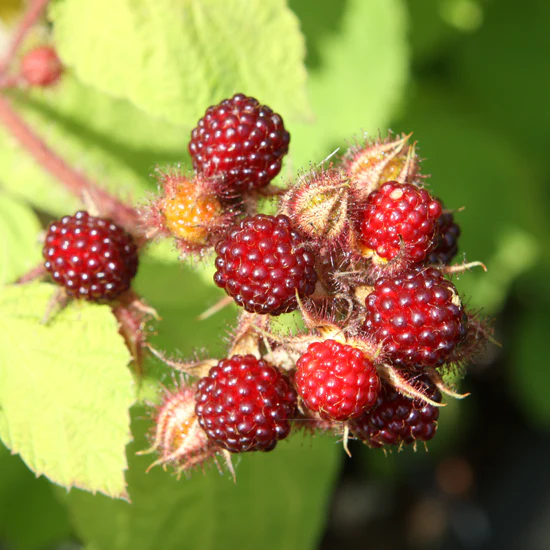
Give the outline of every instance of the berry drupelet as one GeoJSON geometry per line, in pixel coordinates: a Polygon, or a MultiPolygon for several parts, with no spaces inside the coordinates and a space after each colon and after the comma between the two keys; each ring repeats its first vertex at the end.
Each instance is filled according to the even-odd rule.
{"type": "Polygon", "coordinates": [[[211,441],[234,453],[253,451],[272,451],[278,442],[290,434],[290,420],[294,418],[297,396],[287,377],[270,364],[251,355],[236,355],[230,358],[224,359],[211,369],[208,376],[199,381],[196,397],[196,412],[201,426],[211,441]]]}
{"type": "MultiPolygon", "coordinates": [[[[350,428],[353,435],[372,447],[378,448],[386,446],[415,443],[417,441],[429,441],[435,436],[439,414],[439,408],[419,399],[415,400],[399,393],[389,384],[383,383],[375,406],[364,414],[350,422],[350,428]]],[[[441,403],[441,393],[427,377],[423,376],[416,381],[416,386],[431,400],[437,403],[441,403]]]]}
{"type": "Polygon", "coordinates": [[[256,99],[239,93],[217,105],[209,107],[192,133],[189,149],[195,170],[204,176],[219,178],[223,196],[236,196],[245,192],[267,186],[273,178],[279,174],[284,156],[288,151],[290,136],[285,129],[282,118],[268,107],[260,104],[256,99]]]}
{"type": "Polygon", "coordinates": [[[444,278],[441,272],[434,268],[418,268],[392,278],[382,278],[377,281],[372,292],[366,297],[366,312],[363,327],[365,333],[383,346],[383,352],[386,357],[400,365],[413,368],[420,367],[436,367],[442,365],[466,335],[465,316],[461,302],[456,289],[452,282],[444,278]]]}
{"type": "Polygon", "coordinates": [[[128,233],[108,219],[91,216],[87,212],[81,211],[72,216],[66,216],[50,224],[46,234],[43,252],[45,267],[55,282],[63,287],[69,296],[90,301],[104,301],[113,300],[129,288],[138,266],[137,248],[132,238],[128,233]]]}
{"type": "Polygon", "coordinates": [[[215,283],[226,291],[238,304],[248,311],[253,313],[277,315],[297,309],[296,293],[302,298],[314,293],[317,277],[314,267],[314,256],[298,233],[292,228],[289,218],[283,215],[273,216],[259,214],[243,219],[230,230],[226,238],[220,240],[216,246],[217,257],[215,263],[217,270],[214,276],[215,283]]]}
{"type": "Polygon", "coordinates": [[[315,342],[309,345],[307,352],[300,357],[296,364],[296,375],[295,379],[298,392],[308,409],[319,414],[322,419],[336,421],[345,421],[358,416],[375,404],[380,388],[380,380],[371,360],[360,350],[352,346],[340,343],[331,339],[320,342],[315,342]]]}
{"type": "Polygon", "coordinates": [[[399,259],[409,265],[422,262],[435,245],[437,221],[442,212],[442,204],[425,190],[410,184],[402,184],[392,181],[386,183],[370,195],[364,209],[361,213],[359,237],[364,254],[372,257],[376,263],[384,263],[395,259],[399,259]]]}
{"type": "Polygon", "coordinates": [[[435,245],[432,251],[427,255],[427,262],[431,264],[449,265],[458,252],[458,239],[460,235],[460,227],[454,220],[452,212],[443,212],[438,219],[435,245]]]}

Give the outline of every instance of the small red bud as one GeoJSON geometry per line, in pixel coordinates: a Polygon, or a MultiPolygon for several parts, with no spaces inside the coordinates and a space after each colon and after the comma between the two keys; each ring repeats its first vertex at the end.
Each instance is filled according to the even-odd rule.
{"type": "Polygon", "coordinates": [[[40,46],[25,54],[21,61],[20,72],[21,76],[26,83],[30,86],[46,87],[55,84],[60,78],[63,71],[63,66],[54,48],[50,46],[40,46]]]}

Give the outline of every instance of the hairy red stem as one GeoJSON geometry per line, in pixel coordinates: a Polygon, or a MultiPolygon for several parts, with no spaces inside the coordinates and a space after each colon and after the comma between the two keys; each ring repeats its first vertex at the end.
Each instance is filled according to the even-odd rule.
{"type": "Polygon", "coordinates": [[[125,204],[71,167],[41,140],[13,108],[5,98],[0,96],[0,123],[5,126],[24,149],[28,151],[41,166],[61,183],[72,193],[80,198],[88,195],[96,207],[100,215],[108,217],[134,235],[139,245],[143,244],[144,240],[142,236],[138,234],[138,228],[139,216],[135,209],[125,204]]]}
{"type": "Polygon", "coordinates": [[[22,85],[22,79],[18,76],[9,76],[9,75],[2,78],[0,76],[0,91],[4,90],[17,88],[22,85]]]}
{"type": "Polygon", "coordinates": [[[130,306],[123,304],[118,304],[111,309],[119,324],[119,332],[124,339],[133,359],[135,373],[140,380],[143,376],[143,350],[146,338],[142,328],[144,317],[140,312],[135,310],[130,306]]]}
{"type": "Polygon", "coordinates": [[[18,284],[23,284],[31,282],[40,279],[47,277],[47,271],[43,263],[41,263],[33,268],[29,271],[20,277],[16,282],[18,284]]]}

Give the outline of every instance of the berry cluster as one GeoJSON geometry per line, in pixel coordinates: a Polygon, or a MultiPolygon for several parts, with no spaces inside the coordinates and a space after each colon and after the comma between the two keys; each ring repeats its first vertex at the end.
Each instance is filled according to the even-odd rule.
{"type": "MultiPolygon", "coordinates": [[[[442,393],[457,396],[444,380],[448,371],[458,372],[484,345],[490,332],[486,325],[464,307],[450,276],[471,266],[450,264],[457,251],[460,231],[450,211],[424,185],[415,145],[408,145],[409,135],[354,145],[338,162],[304,174],[284,191],[269,184],[279,171],[290,140],[281,117],[252,98],[239,94],[210,108],[193,131],[189,148],[195,170],[185,174],[179,167],[157,172],[160,194],[140,210],[139,244],[160,237],[173,237],[182,256],[215,257],[214,281],[243,311],[225,358],[172,366],[197,379],[190,385],[184,379],[175,391],[168,391],[157,411],[153,449],[159,453],[158,463],[186,470],[221,453],[230,467],[230,453],[271,450],[294,429],[301,427],[341,434],[346,449],[350,436],[372,447],[404,446],[428,441],[435,436],[442,393]],[[272,318],[296,310],[300,313],[306,329],[296,334],[275,334],[272,318]],[[269,196],[278,200],[275,216],[258,213],[259,199],[269,196]]],[[[69,296],[94,301],[121,301],[137,271],[137,246],[127,232],[108,220],[80,212],[49,225],[44,250],[45,268],[69,296]]],[[[144,346],[141,317],[121,313],[121,331],[134,350],[144,346]]]]}
{"type": "Polygon", "coordinates": [[[158,409],[153,448],[161,455],[156,463],[171,464],[180,472],[211,456],[260,450],[270,451],[294,429],[302,427],[341,434],[346,448],[350,436],[372,447],[414,445],[434,438],[443,394],[457,396],[444,380],[449,369],[456,373],[482,349],[490,332],[485,324],[465,308],[450,277],[472,265],[449,265],[458,250],[459,227],[441,201],[425,188],[415,144],[408,144],[409,136],[364,142],[353,147],[336,163],[303,174],[283,192],[267,185],[279,171],[290,140],[280,116],[241,93],[208,109],[192,134],[189,147],[195,172],[185,176],[180,170],[160,174],[161,195],[143,210],[146,234],[153,236],[173,236],[182,255],[215,253],[215,282],[243,309],[226,358],[195,363],[169,363],[199,380],[191,393],[185,383],[168,394],[158,409]],[[272,318],[298,309],[306,326],[303,332],[284,336],[273,331],[272,318]],[[258,200],[264,195],[278,198],[276,215],[257,214],[258,200]],[[183,417],[187,426],[199,427],[192,433],[173,419],[183,417]]]}
{"type": "Polygon", "coordinates": [[[258,197],[279,192],[269,184],[280,172],[283,159],[288,151],[290,136],[286,130],[281,116],[251,97],[239,93],[217,105],[209,107],[192,132],[188,149],[191,156],[194,171],[186,173],[179,167],[165,171],[158,169],[157,176],[161,193],[151,204],[142,209],[144,232],[151,237],[173,237],[182,254],[195,253],[204,254],[209,252],[228,232],[233,223],[238,223],[244,215],[256,213],[258,197]]]}

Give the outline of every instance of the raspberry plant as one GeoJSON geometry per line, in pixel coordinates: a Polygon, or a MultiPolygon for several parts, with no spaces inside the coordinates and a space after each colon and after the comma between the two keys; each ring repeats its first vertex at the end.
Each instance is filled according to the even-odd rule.
{"type": "MultiPolygon", "coordinates": [[[[0,60],[1,185],[0,204],[8,261],[1,267],[2,353],[0,361],[0,438],[34,473],[72,491],[56,512],[69,533],[67,509],[83,541],[99,548],[111,548],[119,525],[129,525],[120,548],[147,548],[147,540],[184,540],[201,548],[219,507],[227,514],[227,525],[213,524],[221,538],[239,539],[235,526],[256,501],[263,503],[249,520],[246,543],[266,548],[263,521],[293,526],[295,548],[313,545],[338,463],[347,452],[355,455],[430,446],[446,433],[438,414],[459,396],[457,383],[491,338],[490,325],[476,309],[483,297],[459,291],[458,279],[478,278],[464,258],[470,228],[456,208],[477,202],[438,176],[431,179],[420,158],[446,158],[435,136],[386,132],[395,104],[404,94],[405,45],[399,0],[350,3],[339,43],[316,39],[307,26],[314,2],[254,1],[223,7],[209,0],[190,5],[148,0],[139,14],[129,0],[111,3],[57,0],[44,12],[48,0],[34,0],[0,60]],[[220,18],[227,33],[199,22],[220,18]],[[239,53],[227,45],[227,36],[239,36],[239,53]],[[303,24],[309,55],[304,64],[304,39],[297,14],[303,24]],[[167,528],[162,519],[168,515],[179,519],[167,528]],[[357,67],[370,66],[369,75],[358,74],[357,67]],[[282,493],[289,486],[299,499],[282,493]],[[280,502],[296,501],[292,510],[280,502]]],[[[408,131],[423,123],[399,125],[408,131]]]]}

